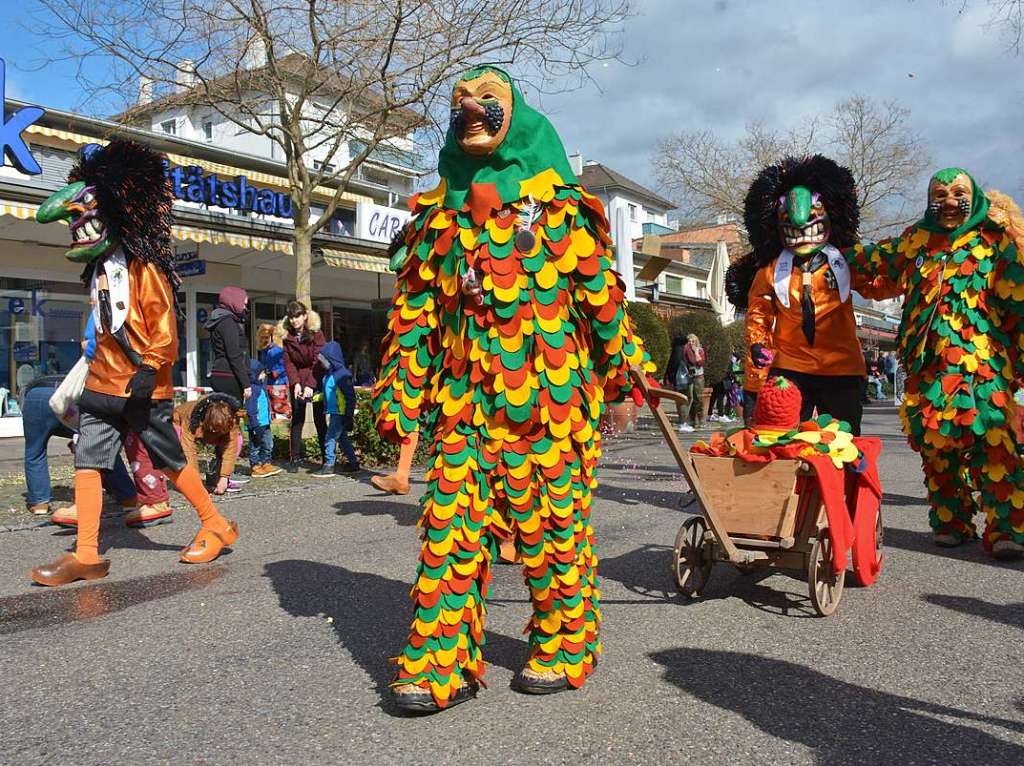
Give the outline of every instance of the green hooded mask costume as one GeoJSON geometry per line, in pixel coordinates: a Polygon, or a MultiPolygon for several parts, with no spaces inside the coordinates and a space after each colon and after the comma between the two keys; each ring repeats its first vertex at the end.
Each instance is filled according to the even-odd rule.
{"type": "Polygon", "coordinates": [[[451,127],[447,130],[445,143],[440,152],[438,173],[447,186],[443,206],[455,210],[462,210],[468,197],[478,194],[493,201],[495,197],[502,205],[521,199],[520,183],[548,170],[556,172],[566,186],[579,184],[570,166],[561,140],[549,120],[525,102],[516,84],[506,72],[489,64],[468,70],[459,80],[473,79],[489,71],[493,72],[510,85],[513,99],[512,113],[508,131],[502,143],[490,155],[474,156],[463,151],[451,127]],[[473,192],[473,187],[494,186],[493,192],[489,189],[473,192]]]}
{"type": "Polygon", "coordinates": [[[936,181],[943,184],[949,184],[959,175],[966,175],[972,183],[972,198],[971,211],[967,220],[953,231],[942,226],[936,221],[932,211],[926,208],[925,216],[916,224],[920,228],[932,232],[948,234],[952,242],[963,234],[981,224],[987,217],[989,206],[989,201],[971,174],[962,168],[950,167],[936,172],[929,181],[929,190],[932,183],[936,181]]]}

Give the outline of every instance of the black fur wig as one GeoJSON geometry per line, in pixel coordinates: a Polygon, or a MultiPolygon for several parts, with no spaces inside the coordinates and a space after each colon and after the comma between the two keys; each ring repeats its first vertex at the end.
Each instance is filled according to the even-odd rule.
{"type": "MultiPolygon", "coordinates": [[[[105,146],[91,145],[84,148],[68,177],[68,183],[82,181],[95,188],[101,216],[112,238],[120,243],[127,260],[139,259],[156,265],[165,273],[175,291],[181,282],[175,273],[171,230],[173,194],[164,170],[164,156],[148,147],[127,139],[115,139],[105,146]]],[[[84,277],[88,282],[95,263],[87,265],[84,277]]]]}
{"type": "Polygon", "coordinates": [[[744,221],[752,250],[729,267],[726,276],[726,291],[730,302],[740,310],[746,310],[749,290],[758,269],[768,264],[781,253],[784,248],[778,230],[778,199],[795,186],[801,185],[820,195],[829,216],[831,232],[829,242],[837,248],[850,247],[858,241],[859,209],[854,179],[851,172],[825,156],[819,154],[802,158],[788,157],[763,169],[750,186],[744,202],[744,221]]]}

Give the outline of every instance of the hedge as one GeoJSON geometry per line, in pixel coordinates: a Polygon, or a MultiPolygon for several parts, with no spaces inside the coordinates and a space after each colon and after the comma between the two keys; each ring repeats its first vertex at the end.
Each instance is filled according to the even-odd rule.
{"type": "Polygon", "coordinates": [[[630,302],[627,305],[627,312],[630,318],[634,332],[642,339],[646,350],[657,368],[655,377],[659,379],[663,376],[671,350],[670,337],[663,321],[648,303],[630,302]]]}

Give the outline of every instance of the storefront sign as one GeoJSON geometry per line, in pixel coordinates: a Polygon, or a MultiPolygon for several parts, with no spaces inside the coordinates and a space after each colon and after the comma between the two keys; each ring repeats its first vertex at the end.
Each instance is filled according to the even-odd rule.
{"type": "Polygon", "coordinates": [[[409,211],[363,202],[357,205],[356,234],[358,238],[385,243],[390,243],[403,224],[412,217],[409,211]]]}
{"type": "Polygon", "coordinates": [[[191,250],[189,251],[179,252],[175,253],[174,258],[175,264],[181,264],[197,260],[198,256],[198,250],[191,250]]]}
{"type": "Polygon", "coordinates": [[[23,314],[25,309],[24,300],[20,298],[11,298],[8,302],[8,312],[15,315],[23,314]]]}
{"type": "Polygon", "coordinates": [[[190,277],[204,275],[206,272],[206,260],[195,260],[175,265],[175,272],[181,277],[190,277]]]}
{"type": "MultiPolygon", "coordinates": [[[[22,173],[29,175],[39,175],[42,171],[22,136],[22,132],[44,115],[44,110],[35,106],[28,106],[17,110],[8,119],[5,108],[0,114],[0,167],[4,166],[8,158],[15,168],[22,173]]],[[[0,104],[6,104],[5,87],[5,62],[0,58],[0,104]]]]}
{"type": "Polygon", "coordinates": [[[32,362],[38,360],[38,349],[35,342],[15,341],[13,345],[13,354],[15,362],[32,362]]]}
{"type": "Polygon", "coordinates": [[[251,185],[245,175],[237,175],[230,181],[213,174],[204,174],[203,168],[197,166],[173,167],[165,160],[165,174],[170,179],[174,195],[178,199],[211,206],[288,218],[293,218],[292,200],[289,194],[251,185]]]}

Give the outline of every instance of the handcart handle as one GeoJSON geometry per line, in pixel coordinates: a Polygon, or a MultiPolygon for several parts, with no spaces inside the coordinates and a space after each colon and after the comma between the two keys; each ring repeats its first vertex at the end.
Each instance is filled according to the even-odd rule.
{"type": "Polygon", "coordinates": [[[645,399],[649,400],[649,396],[671,400],[686,405],[689,401],[689,397],[682,393],[674,390],[661,387],[652,386],[649,381],[645,371],[640,367],[635,365],[630,368],[630,374],[635,385],[639,387],[645,399]]]}

